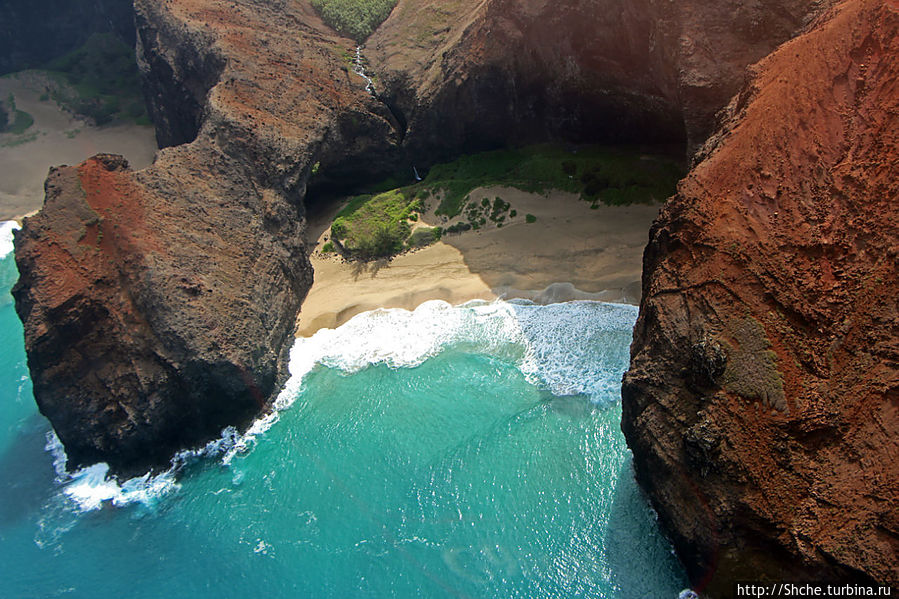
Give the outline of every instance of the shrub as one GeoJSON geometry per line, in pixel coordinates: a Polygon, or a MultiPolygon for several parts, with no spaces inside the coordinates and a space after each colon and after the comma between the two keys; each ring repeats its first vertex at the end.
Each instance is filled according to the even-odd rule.
{"type": "Polygon", "coordinates": [[[341,217],[339,217],[332,223],[331,230],[331,236],[333,239],[340,240],[345,238],[347,233],[347,228],[345,220],[341,217]]]}
{"type": "Polygon", "coordinates": [[[326,24],[340,33],[348,36],[361,43],[388,17],[396,4],[398,0],[312,0],[311,4],[320,15],[326,24]]]}
{"type": "Polygon", "coordinates": [[[528,213],[525,217],[526,222],[530,224],[531,223],[535,223],[537,219],[535,215],[528,213]]]}
{"type": "Polygon", "coordinates": [[[333,253],[337,250],[336,249],[333,242],[329,241],[323,245],[322,250],[323,253],[333,253]]]}
{"type": "Polygon", "coordinates": [[[517,211],[515,210],[511,210],[509,214],[510,218],[515,218],[513,217],[517,216],[517,211]]]}
{"type": "Polygon", "coordinates": [[[409,235],[409,227],[407,223],[379,224],[372,234],[360,240],[354,249],[354,253],[359,257],[365,260],[393,256],[403,250],[405,240],[409,235]]]}
{"type": "Polygon", "coordinates": [[[438,226],[433,228],[420,228],[415,230],[409,238],[409,247],[424,247],[434,243],[440,239],[442,231],[438,226]]]}

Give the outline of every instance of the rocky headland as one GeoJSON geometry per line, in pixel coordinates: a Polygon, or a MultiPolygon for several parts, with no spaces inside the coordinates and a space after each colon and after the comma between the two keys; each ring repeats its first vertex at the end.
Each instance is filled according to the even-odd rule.
{"type": "Polygon", "coordinates": [[[826,3],[808,0],[684,1],[403,0],[364,46],[376,93],[352,70],[356,43],[329,30],[306,2],[279,0],[134,0],[138,62],[161,150],[153,166],[133,173],[119,157],[101,156],[50,173],[45,206],[15,237],[21,279],[15,290],[37,401],[67,449],[70,467],[106,460],[120,476],[166,466],[173,451],[215,438],[225,425],[243,426],[268,406],[284,374],[285,353],[312,276],[304,243],[305,202],[412,165],[426,165],[466,150],[545,140],[672,143],[697,148],[716,127],[714,115],[747,83],[746,68],[804,29],[806,33],[758,64],[752,83],[727,107],[725,128],[717,133],[655,228],[645,261],[644,300],[625,389],[625,430],[635,453],[638,475],[696,582],[712,571],[710,591],[751,571],[780,576],[818,572],[837,578],[884,580],[895,574],[896,425],[896,225],[890,202],[895,202],[895,66],[895,2],[849,0],[815,21],[826,3]]]}
{"type": "MultiPolygon", "coordinates": [[[[621,3],[609,2],[608,11],[579,9],[576,1],[559,8],[564,19],[547,19],[549,4],[518,1],[401,4],[370,42],[372,67],[384,86],[373,96],[352,69],[354,42],[329,30],[306,2],[182,0],[163,3],[136,0],[137,57],[161,152],[152,167],[132,174],[117,157],[100,157],[50,175],[45,210],[27,221],[17,239],[20,280],[16,292],[38,402],[68,450],[71,467],[103,459],[119,474],[165,463],[174,450],[216,437],[224,424],[244,425],[269,403],[284,365],[283,353],[312,275],[302,240],[307,183],[325,191],[385,174],[415,155],[423,161],[478,145],[522,140],[520,122],[548,123],[531,137],[581,140],[595,132],[600,138],[683,142],[686,118],[677,99],[679,61],[666,64],[650,26],[653,13],[625,10],[640,26],[614,16],[621,3]],[[533,54],[542,42],[565,36],[566,28],[576,28],[569,44],[547,44],[548,58],[533,54]],[[605,135],[600,129],[614,122],[629,122],[628,131],[605,135]],[[626,36],[607,43],[596,29],[626,36]],[[402,37],[412,29],[420,33],[418,46],[402,37]]],[[[791,34],[812,4],[804,2],[778,13],[778,25],[748,51],[744,39],[733,42],[737,59],[707,67],[709,77],[718,81],[721,71],[738,81],[745,66],[791,34]]]]}
{"type": "Polygon", "coordinates": [[[731,596],[733,580],[819,580],[895,583],[899,578],[899,328],[897,260],[899,256],[899,95],[896,84],[899,67],[899,3],[861,0],[839,3],[803,35],[787,43],[754,67],[753,81],[728,105],[726,122],[701,153],[706,156],[683,181],[654,226],[644,258],[643,298],[623,390],[623,428],[634,455],[638,479],[656,508],[695,584],[713,596],[731,596]]]}

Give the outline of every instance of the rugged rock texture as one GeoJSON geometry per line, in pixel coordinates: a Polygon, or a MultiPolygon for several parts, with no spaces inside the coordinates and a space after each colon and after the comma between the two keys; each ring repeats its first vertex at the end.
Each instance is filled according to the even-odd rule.
{"type": "Polygon", "coordinates": [[[821,3],[810,0],[759,0],[755,2],[696,0],[675,3],[664,0],[454,0],[401,0],[391,16],[368,41],[366,50],[382,83],[384,96],[408,120],[407,146],[420,148],[482,146],[558,138],[577,141],[686,142],[692,149],[715,129],[714,115],[745,84],[745,69],[796,32],[821,3]]]}
{"type": "Polygon", "coordinates": [[[654,226],[644,260],[643,300],[623,390],[623,429],[634,454],[637,473],[695,584],[714,597],[732,596],[731,581],[737,579],[899,581],[899,313],[899,61],[899,1],[851,0],[838,4],[807,33],[786,44],[756,66],[753,83],[730,104],[725,127],[704,150],[705,159],[684,180],[654,226]]]}
{"type": "Polygon", "coordinates": [[[0,5],[0,74],[38,67],[54,58],[79,47],[94,33],[115,33],[129,45],[133,44],[135,37],[131,0],[4,0],[0,5]]]}
{"type": "Polygon", "coordinates": [[[138,60],[162,152],[153,167],[129,174],[116,159],[104,158],[52,175],[45,213],[27,221],[17,240],[22,279],[16,292],[38,401],[53,423],[75,466],[102,458],[122,473],[165,462],[172,450],[211,438],[223,423],[244,423],[268,401],[284,362],[278,362],[311,275],[300,240],[306,187],[334,191],[384,174],[415,159],[420,164],[469,147],[545,139],[665,141],[702,138],[710,120],[747,65],[790,35],[813,5],[812,0],[774,0],[713,2],[496,0],[402,1],[369,46],[384,91],[378,100],[366,93],[364,80],[352,72],[353,42],[328,30],[304,0],[134,0],[138,60]]]}
{"type": "MultiPolygon", "coordinates": [[[[296,316],[313,276],[302,244],[304,187],[314,162],[333,155],[336,167],[361,155],[389,154],[394,130],[381,105],[365,93],[362,79],[343,70],[342,50],[353,43],[330,34],[306,5],[292,2],[138,0],[135,6],[141,26],[139,48],[153,102],[162,142],[192,142],[163,150],[150,168],[131,174],[119,158],[100,156],[78,167],[55,170],[48,181],[46,205],[38,216],[26,220],[16,242],[21,279],[15,291],[17,309],[25,325],[26,346],[37,400],[65,445],[71,468],[103,459],[119,474],[133,474],[152,466],[165,466],[174,451],[216,437],[226,424],[244,425],[264,408],[278,387],[296,316]]],[[[378,167],[375,160],[360,163],[355,172],[378,167]]]]}
{"type": "Polygon", "coordinates": [[[263,408],[281,376],[279,355],[291,336],[295,314],[311,279],[295,209],[271,191],[253,187],[245,166],[223,154],[205,153],[201,161],[188,148],[165,151],[152,168],[133,174],[120,156],[99,155],[78,166],[53,169],[47,182],[45,206],[16,237],[17,263],[22,276],[13,293],[25,327],[26,347],[37,400],[42,413],[51,419],[73,466],[106,461],[119,473],[134,474],[167,462],[174,451],[219,435],[224,426],[245,424],[263,408]],[[171,177],[161,175],[191,166],[197,176],[171,177]]]}

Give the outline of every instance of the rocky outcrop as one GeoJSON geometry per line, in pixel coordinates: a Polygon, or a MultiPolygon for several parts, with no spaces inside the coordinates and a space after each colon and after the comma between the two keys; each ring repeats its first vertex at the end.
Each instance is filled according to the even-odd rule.
{"type": "Polygon", "coordinates": [[[644,259],[643,298],[623,390],[623,430],[633,451],[638,479],[653,503],[695,585],[714,597],[731,597],[733,580],[806,580],[899,581],[899,302],[899,210],[899,96],[895,83],[899,74],[899,2],[876,0],[849,0],[839,3],[807,33],[785,44],[755,67],[753,81],[728,107],[726,124],[703,151],[705,158],[685,179],[654,225],[644,259]]]}
{"type": "MultiPolygon", "coordinates": [[[[26,221],[16,238],[16,258],[22,275],[13,295],[21,318],[37,402],[66,448],[70,467],[106,460],[117,474],[129,475],[167,464],[173,452],[218,436],[225,425],[244,425],[267,407],[281,380],[297,314],[312,277],[303,242],[303,197],[313,164],[330,156],[336,166],[365,154],[390,154],[394,128],[381,114],[383,106],[365,93],[362,80],[344,71],[343,49],[353,44],[331,34],[305,5],[292,2],[180,1],[138,0],[135,5],[141,27],[140,51],[151,96],[163,142],[193,141],[162,150],[151,167],[131,173],[120,158],[100,155],[79,166],[54,170],[49,178],[44,209],[26,221]]],[[[358,160],[357,172],[378,166],[358,160]]]]}
{"type": "Polygon", "coordinates": [[[132,474],[167,463],[174,451],[219,435],[225,426],[247,424],[265,405],[283,376],[282,353],[292,335],[295,315],[311,279],[295,208],[272,191],[254,187],[245,166],[214,150],[199,157],[188,148],[165,151],[153,167],[134,174],[120,156],[99,155],[76,167],[53,169],[47,182],[45,206],[36,217],[29,218],[16,238],[16,257],[21,276],[13,292],[23,324],[34,391],[40,410],[53,424],[73,467],[106,460],[117,473],[132,474]]]}
{"type": "Polygon", "coordinates": [[[0,74],[39,67],[54,58],[80,47],[92,35],[98,33],[113,33],[130,46],[135,38],[131,0],[4,0],[0,6],[0,74]]]}
{"type": "Polygon", "coordinates": [[[685,142],[693,149],[715,129],[715,115],[744,84],[746,68],[794,34],[821,3],[812,0],[706,1],[671,2],[660,0],[602,0],[597,2],[533,0],[490,0],[459,2],[401,0],[391,16],[369,40],[365,48],[383,87],[384,96],[408,119],[407,148],[445,148],[450,153],[460,148],[554,139],[574,141],[685,142]]]}
{"type": "Polygon", "coordinates": [[[372,97],[351,67],[356,44],[328,29],[304,0],[134,0],[138,60],[162,152],[152,168],[130,174],[116,158],[100,158],[52,175],[45,212],[26,222],[17,240],[22,279],[16,293],[38,401],[65,444],[73,466],[103,459],[121,474],[165,462],[173,449],[206,441],[225,423],[242,424],[267,404],[283,369],[283,349],[311,275],[300,239],[307,190],[342,190],[416,161],[419,165],[470,147],[549,139],[667,141],[704,135],[685,107],[708,90],[725,90],[695,108],[701,116],[716,110],[746,65],[790,35],[813,7],[811,0],[760,0],[747,9],[742,2],[711,3],[602,0],[598,2],[519,0],[402,1],[369,44],[380,96],[372,97]],[[729,46],[709,49],[734,25],[739,33],[729,46]]]}

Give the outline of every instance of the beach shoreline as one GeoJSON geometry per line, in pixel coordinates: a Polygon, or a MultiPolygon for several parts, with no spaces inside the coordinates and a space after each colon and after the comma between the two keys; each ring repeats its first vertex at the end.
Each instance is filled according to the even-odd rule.
{"type": "MultiPolygon", "coordinates": [[[[538,194],[501,186],[479,187],[471,192],[472,199],[502,197],[518,214],[500,229],[494,225],[482,230],[444,235],[441,240],[429,246],[407,252],[393,258],[367,262],[347,261],[336,254],[322,252],[328,238],[329,226],[340,205],[310,216],[307,226],[307,241],[312,249],[310,256],[314,271],[314,282],[301,308],[296,331],[297,337],[307,337],[324,328],[335,328],[361,313],[381,308],[398,308],[412,310],[428,300],[441,300],[456,305],[473,300],[524,299],[540,304],[579,300],[639,304],[641,287],[642,255],[650,227],[662,204],[592,207],[575,194],[553,190],[538,194]],[[535,222],[526,223],[525,214],[536,216],[535,222]]],[[[437,202],[432,200],[416,226],[445,226],[448,222],[433,213],[437,202]]]]}
{"type": "Polygon", "coordinates": [[[14,96],[17,108],[33,116],[34,122],[23,134],[0,133],[0,221],[14,220],[19,222],[41,209],[44,199],[44,182],[51,167],[77,164],[98,153],[124,154],[135,171],[152,163],[157,150],[154,128],[121,122],[98,127],[73,116],[46,97],[45,75],[32,71],[25,71],[0,77],[0,97],[14,96]]]}

